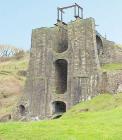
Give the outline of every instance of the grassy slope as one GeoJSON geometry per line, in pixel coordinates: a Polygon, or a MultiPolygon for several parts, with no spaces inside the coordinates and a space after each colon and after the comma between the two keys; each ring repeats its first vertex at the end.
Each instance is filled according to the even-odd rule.
{"type": "MultiPolygon", "coordinates": [[[[122,95],[120,94],[115,96],[107,95],[103,95],[96,97],[91,101],[81,103],[75,106],[62,117],[61,119],[49,121],[35,122],[24,123],[18,122],[14,122],[4,123],[0,124],[0,140],[82,140],[80,139],[87,140],[122,140],[122,95]],[[82,112],[83,109],[88,109],[88,112],[82,112]]],[[[0,64],[0,116],[10,112],[14,105],[17,101],[17,99],[20,95],[24,84],[25,78],[17,74],[19,70],[22,70],[27,68],[28,59],[26,58],[19,61],[13,60],[6,62],[0,64]]],[[[102,67],[102,71],[114,71],[122,69],[122,64],[107,64],[102,67]]]]}
{"type": "Polygon", "coordinates": [[[102,66],[102,71],[104,71],[111,72],[112,70],[112,72],[118,70],[122,70],[122,63],[112,63],[110,64],[106,64],[102,66]]]}
{"type": "Polygon", "coordinates": [[[14,60],[14,59],[12,60],[0,63],[0,117],[2,116],[10,113],[13,107],[16,103],[19,96],[20,96],[23,89],[24,84],[25,80],[25,77],[18,75],[18,73],[20,70],[24,70],[27,69],[28,59],[28,57],[26,57],[20,60],[14,60]]]}
{"type": "Polygon", "coordinates": [[[122,140],[122,94],[114,95],[116,96],[109,95],[105,94],[107,95],[101,95],[89,101],[81,103],[75,106],[69,111],[61,118],[57,120],[46,121],[34,122],[30,122],[26,123],[22,122],[13,122],[0,124],[0,136],[1,140],[122,140]],[[87,109],[90,111],[86,112],[82,112],[83,109],[87,109]]]}

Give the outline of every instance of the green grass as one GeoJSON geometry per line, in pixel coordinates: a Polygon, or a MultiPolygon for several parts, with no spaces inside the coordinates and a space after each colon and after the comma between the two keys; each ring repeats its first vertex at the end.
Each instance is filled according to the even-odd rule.
{"type": "Polygon", "coordinates": [[[121,44],[117,44],[119,45],[115,45],[118,46],[120,48],[122,48],[122,45],[121,44]]]}
{"type": "Polygon", "coordinates": [[[102,66],[102,71],[109,71],[107,72],[111,71],[122,70],[122,63],[112,63],[110,64],[106,64],[102,66]]]}
{"type": "Polygon", "coordinates": [[[13,60],[15,59],[1,63],[0,64],[0,77],[6,75],[4,76],[9,75],[16,75],[18,71],[22,70],[26,70],[28,66],[28,60],[27,59],[13,60]]]}
{"type": "Polygon", "coordinates": [[[1,81],[7,79],[11,79],[13,77],[18,80],[24,85],[25,83],[26,77],[22,76],[21,76],[17,73],[22,70],[27,70],[28,66],[28,59],[26,58],[27,59],[23,58],[25,59],[15,60],[15,59],[1,63],[0,64],[0,79],[1,81]]]}
{"type": "Polygon", "coordinates": [[[7,79],[11,79],[13,77],[16,79],[21,81],[24,86],[24,83],[26,79],[25,77],[18,74],[18,72],[23,70],[27,70],[28,66],[28,58],[25,57],[25,58],[19,60],[13,59],[10,60],[5,62],[0,63],[0,79],[1,81],[7,79]]]}
{"type": "Polygon", "coordinates": [[[96,97],[90,101],[79,103],[79,104],[75,106],[65,114],[64,113],[63,117],[57,120],[44,121],[36,122],[17,122],[1,123],[0,126],[0,139],[3,140],[122,140],[122,94],[114,95],[114,96],[106,94],[105,95],[101,95],[96,97]],[[88,108],[88,112],[82,112],[82,110],[88,108]]]}

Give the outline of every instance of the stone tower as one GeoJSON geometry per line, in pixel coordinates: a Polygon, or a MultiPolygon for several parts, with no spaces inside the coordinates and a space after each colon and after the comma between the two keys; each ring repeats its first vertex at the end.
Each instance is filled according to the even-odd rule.
{"type": "Polygon", "coordinates": [[[75,21],[73,21],[67,24],[63,22],[58,20],[57,24],[53,27],[49,28],[40,28],[32,30],[32,42],[30,58],[28,73],[27,79],[25,87],[25,91],[17,107],[17,111],[14,116],[14,118],[21,118],[23,117],[28,118],[37,117],[41,119],[56,117],[60,116],[61,114],[65,112],[73,106],[81,101],[87,100],[98,94],[99,72],[99,58],[98,51],[96,43],[96,37],[95,22],[93,18],[83,19],[77,16],[75,21]]]}

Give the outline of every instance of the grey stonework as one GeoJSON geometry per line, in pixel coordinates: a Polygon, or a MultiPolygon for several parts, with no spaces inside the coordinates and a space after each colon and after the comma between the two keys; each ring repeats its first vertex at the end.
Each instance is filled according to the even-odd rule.
{"type": "Polygon", "coordinates": [[[101,65],[112,63],[122,63],[122,48],[117,45],[113,42],[108,40],[103,37],[97,32],[96,33],[97,38],[97,42],[98,46],[97,44],[99,58],[100,64],[101,65]]]}
{"type": "Polygon", "coordinates": [[[114,94],[118,93],[122,93],[122,70],[117,70],[119,71],[111,72],[104,72],[103,75],[103,86],[101,83],[103,90],[103,92],[106,92],[114,94]]]}
{"type": "Polygon", "coordinates": [[[77,18],[76,20],[66,25],[60,22],[57,23],[54,27],[50,28],[40,28],[32,30],[32,44],[31,49],[29,66],[25,88],[24,94],[18,103],[17,107],[13,114],[13,119],[20,120],[18,119],[29,120],[32,118],[37,117],[40,119],[52,118],[54,116],[59,115],[63,113],[69,109],[74,105],[82,101],[88,100],[97,95],[102,91],[106,91],[107,88],[104,80],[107,84],[107,75],[100,72],[100,65],[112,62],[109,58],[114,56],[110,56],[107,54],[113,55],[109,50],[111,51],[110,47],[114,44],[106,40],[97,33],[95,29],[95,22],[93,18],[81,19],[77,18]]]}

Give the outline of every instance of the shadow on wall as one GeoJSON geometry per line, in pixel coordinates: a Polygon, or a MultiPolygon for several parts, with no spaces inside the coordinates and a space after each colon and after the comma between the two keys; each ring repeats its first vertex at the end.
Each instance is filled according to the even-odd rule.
{"type": "Polygon", "coordinates": [[[97,35],[96,34],[96,39],[97,47],[98,55],[103,54],[103,44],[101,38],[97,35]]]}

